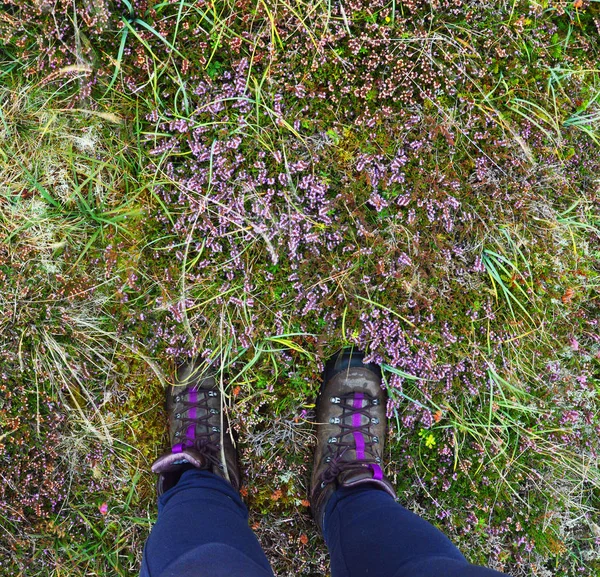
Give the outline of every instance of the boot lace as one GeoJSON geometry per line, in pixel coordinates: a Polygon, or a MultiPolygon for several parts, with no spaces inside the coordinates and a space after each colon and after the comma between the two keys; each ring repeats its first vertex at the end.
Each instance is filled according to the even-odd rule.
{"type": "Polygon", "coordinates": [[[211,424],[210,419],[219,412],[207,406],[209,399],[217,395],[216,391],[198,389],[200,390],[185,391],[176,395],[175,401],[182,406],[181,412],[174,415],[179,424],[174,436],[183,440],[172,446],[172,453],[179,453],[186,449],[193,448],[214,465],[220,466],[220,450],[221,428],[211,424]],[[202,432],[198,434],[198,427],[202,432]]]}
{"type": "Polygon", "coordinates": [[[371,416],[370,411],[372,407],[379,404],[379,400],[366,392],[352,392],[330,399],[331,404],[339,404],[341,411],[341,415],[330,420],[330,424],[336,424],[339,428],[338,436],[328,438],[327,452],[324,461],[330,464],[321,474],[322,487],[332,482],[343,472],[350,469],[355,469],[359,466],[371,467],[378,478],[381,472],[379,452],[376,447],[379,443],[379,438],[371,432],[371,426],[380,423],[378,419],[371,416]],[[347,459],[351,450],[356,451],[356,458],[347,459]],[[367,418],[367,422],[363,423],[363,416],[367,418]]]}

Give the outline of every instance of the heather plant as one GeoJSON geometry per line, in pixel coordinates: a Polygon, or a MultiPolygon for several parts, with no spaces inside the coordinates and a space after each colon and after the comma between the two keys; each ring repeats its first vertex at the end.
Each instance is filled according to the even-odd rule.
{"type": "Polygon", "coordinates": [[[2,203],[4,292],[3,309],[6,328],[3,421],[3,465],[30,495],[14,508],[16,480],[0,493],[0,522],[18,538],[2,543],[12,566],[43,574],[58,571],[134,574],[153,512],[148,463],[163,441],[159,407],[162,387],[176,362],[197,355],[222,366],[240,438],[246,482],[242,492],[254,512],[251,521],[279,574],[325,574],[326,556],[306,508],[314,402],[323,358],[345,344],[357,345],[384,368],[390,424],[389,474],[405,503],[444,530],[474,561],[517,575],[588,575],[597,572],[599,555],[598,384],[598,262],[600,234],[598,194],[598,9],[592,2],[366,2],[318,3],[186,2],[124,2],[10,5],[2,24],[10,78],[41,78],[44,97],[14,86],[3,99],[36,103],[26,115],[4,105],[5,192],[2,203]],[[41,488],[34,501],[20,471],[39,459],[25,449],[56,438],[59,449],[43,455],[53,466],[29,473],[41,488]],[[44,552],[31,553],[33,533],[43,534],[44,552]],[[37,432],[27,443],[14,433],[25,426],[37,432]]]}

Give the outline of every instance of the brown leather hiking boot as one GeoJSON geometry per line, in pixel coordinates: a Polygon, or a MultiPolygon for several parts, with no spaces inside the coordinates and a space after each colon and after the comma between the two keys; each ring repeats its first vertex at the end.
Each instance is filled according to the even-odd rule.
{"type": "Polygon", "coordinates": [[[171,448],[158,458],[152,465],[152,471],[159,474],[157,488],[159,496],[177,483],[183,471],[191,466],[200,469],[208,470],[229,481],[236,490],[240,487],[240,476],[236,450],[233,444],[228,419],[223,410],[223,401],[219,386],[213,373],[202,370],[204,365],[197,359],[179,367],[174,387],[169,387],[167,391],[167,408],[171,448]]]}
{"type": "Polygon", "coordinates": [[[327,502],[337,488],[359,486],[368,484],[377,486],[396,498],[395,490],[382,472],[382,458],[387,425],[385,404],[386,395],[381,386],[381,373],[379,367],[373,364],[363,365],[364,354],[356,351],[342,350],[329,360],[325,367],[323,383],[317,405],[317,440],[311,484],[311,510],[318,525],[322,530],[323,518],[327,502]]]}

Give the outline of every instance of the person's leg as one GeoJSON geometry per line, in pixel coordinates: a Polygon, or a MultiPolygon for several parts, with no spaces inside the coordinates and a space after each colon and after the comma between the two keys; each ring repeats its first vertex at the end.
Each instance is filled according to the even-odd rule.
{"type": "Polygon", "coordinates": [[[160,496],[158,520],[152,530],[145,547],[141,572],[141,577],[262,577],[274,577],[268,561],[248,523],[248,513],[236,490],[227,481],[211,472],[194,468],[184,472],[179,482],[160,496]]]}
{"type": "Polygon", "coordinates": [[[152,471],[158,474],[159,515],[145,546],[141,573],[142,577],[274,577],[269,564],[256,538],[248,525],[248,513],[239,495],[240,475],[236,449],[233,443],[221,388],[214,369],[206,366],[197,358],[179,367],[174,385],[166,389],[166,406],[169,422],[170,446],[153,462],[152,471]]]}
{"type": "Polygon", "coordinates": [[[311,484],[311,511],[323,534],[331,555],[332,577],[493,577],[501,574],[491,570],[470,565],[449,539],[431,525],[396,502],[396,491],[384,472],[383,456],[387,426],[385,409],[386,395],[378,366],[364,363],[364,353],[346,349],[337,353],[326,363],[320,395],[317,401],[317,440],[311,484]]]}
{"type": "Polygon", "coordinates": [[[469,564],[460,552],[444,534],[427,522],[398,504],[388,493],[374,486],[365,485],[352,488],[342,487],[333,494],[326,506],[323,527],[323,534],[330,553],[332,577],[492,577],[504,575],[495,571],[469,564]]]}

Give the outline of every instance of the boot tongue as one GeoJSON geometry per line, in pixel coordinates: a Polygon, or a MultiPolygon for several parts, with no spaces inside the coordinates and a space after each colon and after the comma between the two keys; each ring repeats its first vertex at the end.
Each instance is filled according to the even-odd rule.
{"type": "Polygon", "coordinates": [[[193,448],[185,448],[178,452],[169,451],[160,456],[152,465],[152,471],[155,473],[163,473],[175,471],[182,465],[188,463],[199,469],[205,468],[207,463],[205,456],[193,448]]]}
{"type": "Polygon", "coordinates": [[[389,494],[395,499],[397,498],[394,487],[390,483],[385,477],[381,468],[378,464],[372,463],[366,463],[346,470],[339,474],[337,480],[340,487],[351,487],[365,485],[375,485],[389,494]]]}
{"type": "Polygon", "coordinates": [[[339,474],[338,479],[338,483],[343,486],[348,486],[356,484],[360,484],[365,481],[371,481],[377,478],[377,471],[370,467],[376,467],[380,470],[379,466],[364,464],[366,465],[357,465],[357,466],[346,470],[339,474]]]}

